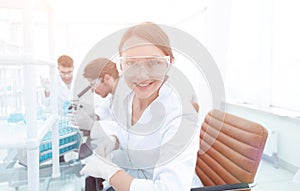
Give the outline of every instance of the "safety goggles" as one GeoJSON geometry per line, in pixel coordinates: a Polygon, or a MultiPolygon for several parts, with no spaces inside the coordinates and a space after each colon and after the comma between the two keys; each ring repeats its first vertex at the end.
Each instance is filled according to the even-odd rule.
{"type": "Polygon", "coordinates": [[[145,72],[151,75],[162,75],[166,73],[170,65],[170,56],[132,56],[128,57],[119,57],[119,61],[123,71],[127,72],[133,74],[131,75],[138,74],[142,68],[145,72]]]}
{"type": "Polygon", "coordinates": [[[90,82],[90,86],[93,90],[97,89],[97,88],[100,84],[102,82],[102,78],[97,78],[95,79],[90,81],[89,84],[90,82]]]}

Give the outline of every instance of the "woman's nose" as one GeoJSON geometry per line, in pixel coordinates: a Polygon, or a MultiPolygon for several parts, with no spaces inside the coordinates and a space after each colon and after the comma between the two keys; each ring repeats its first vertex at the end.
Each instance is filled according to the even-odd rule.
{"type": "Polygon", "coordinates": [[[149,77],[146,67],[142,64],[140,64],[139,67],[139,71],[137,75],[139,78],[144,78],[142,79],[147,78],[149,77]]]}

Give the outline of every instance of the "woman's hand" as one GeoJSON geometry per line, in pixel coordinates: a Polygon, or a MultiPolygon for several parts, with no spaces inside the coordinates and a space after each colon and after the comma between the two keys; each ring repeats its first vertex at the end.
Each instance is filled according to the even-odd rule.
{"type": "Polygon", "coordinates": [[[109,135],[111,136],[106,136],[105,138],[101,140],[97,140],[97,139],[92,141],[91,144],[93,148],[96,148],[95,151],[96,154],[103,157],[107,157],[112,151],[118,148],[118,144],[117,139],[115,136],[113,136],[109,135]]]}

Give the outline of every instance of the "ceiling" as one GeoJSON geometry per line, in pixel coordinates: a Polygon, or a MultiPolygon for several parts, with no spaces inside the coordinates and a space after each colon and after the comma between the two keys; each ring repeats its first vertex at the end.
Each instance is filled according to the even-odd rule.
{"type": "Polygon", "coordinates": [[[0,0],[0,9],[23,9],[24,3],[34,1],[34,9],[43,11],[54,10],[55,16],[57,22],[105,22],[114,24],[115,23],[134,23],[146,21],[150,21],[160,23],[174,24],[179,23],[187,18],[191,17],[203,9],[208,0],[184,0],[186,1],[178,0],[150,0],[146,1],[138,0],[126,0],[128,1],[116,0],[105,1],[99,0],[87,0],[83,1],[65,0],[0,0]]]}
{"type": "MultiPolygon", "coordinates": [[[[0,0],[0,8],[3,9],[23,9],[24,5],[24,3],[28,0],[0,0]]],[[[46,10],[50,7],[48,1],[49,0],[34,0],[35,8],[35,9],[40,10],[46,10]]]]}

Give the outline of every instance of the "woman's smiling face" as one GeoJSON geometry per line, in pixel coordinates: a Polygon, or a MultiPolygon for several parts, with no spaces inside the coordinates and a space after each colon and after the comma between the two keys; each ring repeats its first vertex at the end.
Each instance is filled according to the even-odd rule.
{"type": "Polygon", "coordinates": [[[166,73],[168,69],[169,63],[164,54],[159,48],[151,44],[145,44],[143,45],[134,47],[124,50],[122,53],[120,63],[121,61],[121,66],[126,81],[128,85],[134,92],[137,97],[141,99],[145,99],[156,93],[158,93],[159,89],[164,81],[166,73]]]}

